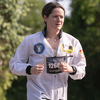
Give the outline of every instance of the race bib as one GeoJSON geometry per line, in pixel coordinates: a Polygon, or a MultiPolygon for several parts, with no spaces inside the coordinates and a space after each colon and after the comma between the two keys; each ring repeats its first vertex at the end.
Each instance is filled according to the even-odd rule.
{"type": "Polygon", "coordinates": [[[59,68],[59,64],[62,62],[67,62],[67,56],[64,56],[60,57],[47,57],[46,59],[47,73],[54,74],[61,73],[62,72],[59,68]]]}

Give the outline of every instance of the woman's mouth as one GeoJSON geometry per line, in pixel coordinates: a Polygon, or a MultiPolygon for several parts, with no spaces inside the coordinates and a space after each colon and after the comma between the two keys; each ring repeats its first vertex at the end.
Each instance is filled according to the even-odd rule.
{"type": "Polygon", "coordinates": [[[60,24],[55,24],[58,25],[62,25],[60,24]]]}

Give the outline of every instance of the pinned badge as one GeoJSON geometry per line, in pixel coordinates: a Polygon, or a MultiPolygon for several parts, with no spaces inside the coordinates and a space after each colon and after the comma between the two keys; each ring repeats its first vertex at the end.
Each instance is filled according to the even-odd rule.
{"type": "Polygon", "coordinates": [[[68,46],[64,44],[62,44],[62,50],[63,52],[67,52],[68,48],[68,46]]]}
{"type": "Polygon", "coordinates": [[[83,60],[85,57],[83,51],[84,50],[80,50],[80,54],[81,54],[83,60]]]}
{"type": "Polygon", "coordinates": [[[16,51],[15,51],[12,56],[13,59],[15,56],[16,51]]]}
{"type": "Polygon", "coordinates": [[[44,53],[43,52],[45,48],[43,44],[41,43],[37,43],[39,44],[35,44],[34,47],[34,51],[38,54],[44,53]]]}
{"type": "Polygon", "coordinates": [[[73,46],[68,46],[64,44],[62,44],[62,51],[68,53],[72,54],[73,50],[73,46]]]}

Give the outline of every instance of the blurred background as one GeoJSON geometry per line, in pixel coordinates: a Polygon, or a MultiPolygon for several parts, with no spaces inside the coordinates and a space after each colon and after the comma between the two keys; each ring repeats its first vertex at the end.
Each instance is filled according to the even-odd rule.
{"type": "Polygon", "coordinates": [[[68,83],[69,84],[68,89],[68,100],[100,100],[100,83],[99,79],[100,73],[100,0],[0,0],[0,100],[26,100],[26,84],[27,80],[25,76],[18,76],[14,75],[10,72],[9,65],[9,61],[16,50],[18,46],[22,41],[26,35],[33,34],[37,32],[42,30],[44,26],[43,24],[43,20],[41,14],[42,9],[44,5],[48,2],[52,1],[56,1],[62,4],[66,11],[65,21],[63,27],[63,31],[68,33],[72,35],[78,39],[81,43],[87,60],[86,75],[82,80],[72,80],[70,77],[68,83]]]}

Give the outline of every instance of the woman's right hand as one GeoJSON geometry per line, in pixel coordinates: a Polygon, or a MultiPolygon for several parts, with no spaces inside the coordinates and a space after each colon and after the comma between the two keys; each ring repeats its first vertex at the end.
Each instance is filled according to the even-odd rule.
{"type": "Polygon", "coordinates": [[[44,66],[44,64],[38,64],[34,66],[31,68],[31,74],[35,75],[39,75],[43,72],[44,66]]]}

